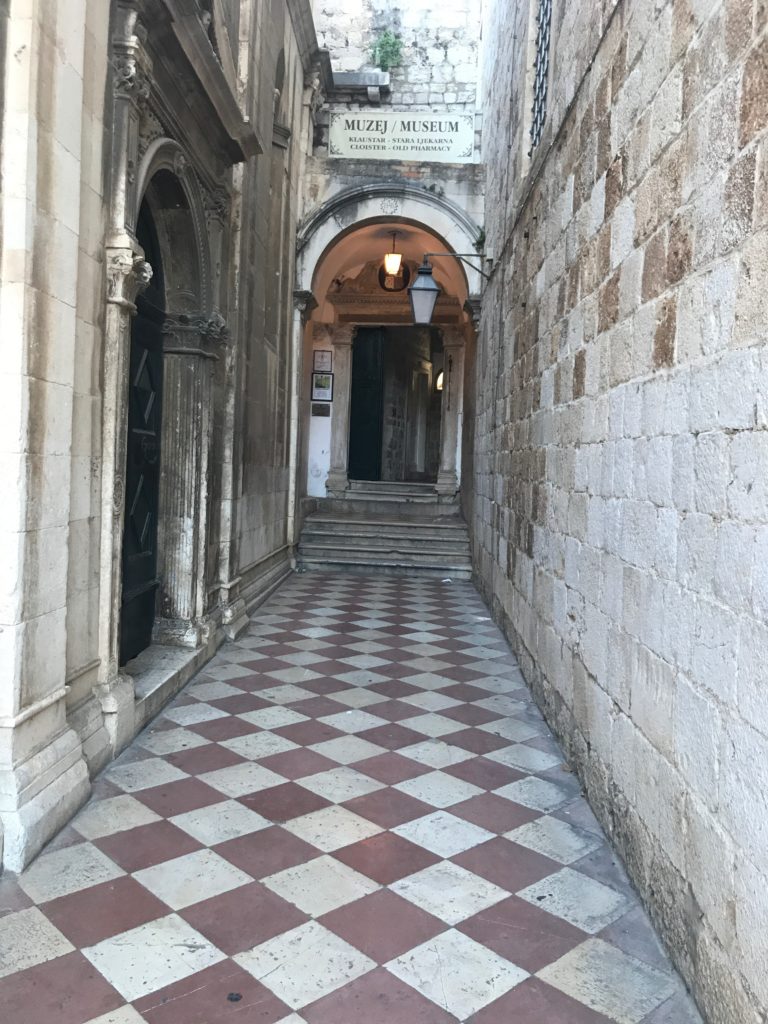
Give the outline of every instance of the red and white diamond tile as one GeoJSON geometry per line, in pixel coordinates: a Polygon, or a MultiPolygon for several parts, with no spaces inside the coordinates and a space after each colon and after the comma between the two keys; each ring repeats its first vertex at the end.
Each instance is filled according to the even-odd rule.
{"type": "Polygon", "coordinates": [[[358,1024],[609,1024],[696,1024],[699,1020],[529,694],[514,658],[471,584],[313,574],[292,577],[258,614],[241,640],[227,645],[100,778],[88,805],[24,874],[0,879],[0,1018],[16,1024],[358,1024]]]}

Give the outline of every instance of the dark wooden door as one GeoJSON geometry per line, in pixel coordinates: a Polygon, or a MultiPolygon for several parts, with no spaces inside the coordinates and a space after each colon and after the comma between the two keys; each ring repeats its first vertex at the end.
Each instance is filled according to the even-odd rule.
{"type": "Polygon", "coordinates": [[[155,606],[157,586],[157,528],[159,508],[160,443],[162,393],[162,326],[141,310],[134,319],[131,344],[126,484],[125,525],[123,539],[123,580],[121,630],[121,664],[133,658],[150,644],[155,615],[155,606]]]}
{"type": "Polygon", "coordinates": [[[350,479],[363,480],[381,480],[383,401],[383,353],[384,331],[380,328],[359,328],[354,339],[353,351],[348,472],[350,479]]]}
{"type": "Polygon", "coordinates": [[[147,211],[143,209],[139,222],[139,239],[153,268],[151,287],[137,299],[137,313],[132,323],[128,396],[128,428],[125,485],[125,516],[122,553],[122,597],[120,639],[120,663],[124,664],[150,645],[155,616],[156,594],[159,582],[157,544],[158,532],[163,375],[163,293],[162,276],[154,233],[147,211]]]}

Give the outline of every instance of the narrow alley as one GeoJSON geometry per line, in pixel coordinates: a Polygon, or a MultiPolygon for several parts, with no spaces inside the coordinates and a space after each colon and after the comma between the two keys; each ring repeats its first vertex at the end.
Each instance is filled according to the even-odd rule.
{"type": "Polygon", "coordinates": [[[470,582],[314,574],[294,575],[255,614],[246,633],[226,646],[95,782],[92,799],[23,874],[0,878],[0,947],[11,950],[12,960],[0,965],[0,1004],[7,1024],[303,1024],[502,1024],[694,1024],[700,1020],[531,697],[508,646],[470,582]]]}

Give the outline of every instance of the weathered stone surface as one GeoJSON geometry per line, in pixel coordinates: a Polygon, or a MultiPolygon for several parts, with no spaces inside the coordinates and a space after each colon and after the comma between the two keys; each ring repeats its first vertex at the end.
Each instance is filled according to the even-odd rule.
{"type": "Polygon", "coordinates": [[[484,118],[498,129],[484,139],[488,209],[506,212],[488,223],[489,244],[503,257],[485,294],[476,396],[474,537],[477,578],[517,650],[526,677],[584,782],[597,815],[609,831],[706,1016],[720,1024],[758,1021],[765,1010],[765,903],[747,895],[768,874],[766,722],[764,675],[765,553],[768,516],[764,348],[768,333],[767,67],[765,6],[739,0],[645,0],[607,5],[604,15],[585,2],[574,3],[552,40],[550,101],[540,154],[527,155],[530,91],[528,64],[508,42],[527,39],[526,11],[498,1],[487,12],[490,60],[513,68],[505,82],[486,81],[484,118]],[[511,355],[495,325],[506,322],[517,343],[511,355]],[[611,123],[608,156],[601,125],[611,123]]]}

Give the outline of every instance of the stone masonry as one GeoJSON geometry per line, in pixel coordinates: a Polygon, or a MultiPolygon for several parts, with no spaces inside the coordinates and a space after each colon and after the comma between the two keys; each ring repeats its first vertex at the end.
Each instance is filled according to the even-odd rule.
{"type": "Polygon", "coordinates": [[[417,0],[401,5],[388,0],[345,0],[344,4],[330,0],[316,0],[314,13],[319,43],[330,50],[334,71],[355,72],[374,68],[371,52],[380,33],[387,30],[400,37],[403,45],[401,63],[390,70],[392,105],[398,108],[416,105],[427,106],[432,110],[457,109],[457,104],[474,111],[478,90],[481,5],[473,0],[448,0],[440,5],[440,18],[435,18],[434,0],[417,0]]]}
{"type": "Polygon", "coordinates": [[[768,5],[762,0],[611,0],[553,3],[548,113],[541,144],[528,156],[536,2],[513,5],[498,0],[486,9],[485,101],[487,189],[487,244],[497,263],[485,296],[477,366],[474,522],[476,569],[482,589],[520,656],[523,669],[707,1018],[719,1024],[759,1024],[768,1005],[768,594],[765,566],[768,555],[768,189],[768,5]]]}

